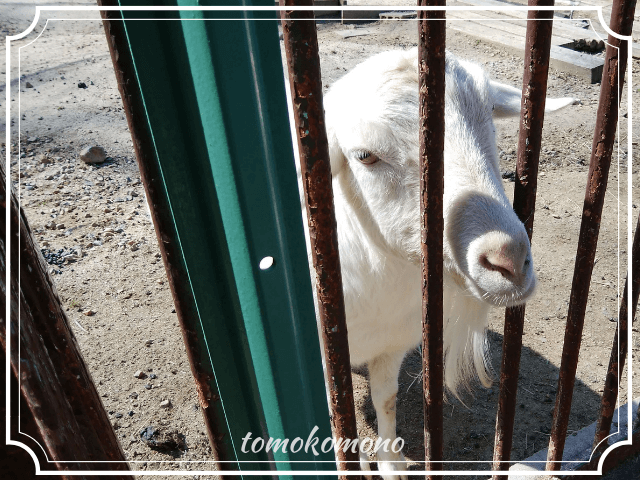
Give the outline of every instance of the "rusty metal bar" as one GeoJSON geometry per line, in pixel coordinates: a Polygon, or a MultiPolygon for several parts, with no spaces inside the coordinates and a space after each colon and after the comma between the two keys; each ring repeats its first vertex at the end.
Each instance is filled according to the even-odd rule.
{"type": "MultiPolygon", "coordinates": [[[[345,310],[338,246],[337,227],[334,208],[328,143],[325,129],[320,66],[317,35],[313,11],[285,10],[282,15],[282,21],[291,95],[300,156],[300,161],[307,212],[313,262],[317,276],[316,287],[318,305],[326,363],[326,376],[329,382],[329,400],[334,438],[357,439],[357,433],[345,310]]],[[[356,451],[338,449],[337,454],[338,470],[359,471],[359,456],[356,451]]],[[[282,6],[313,6],[313,0],[280,0],[282,6]]]]}
{"type": "MultiPolygon", "coordinates": [[[[420,122],[419,127],[421,181],[420,186],[422,273],[422,306],[423,328],[422,346],[425,456],[425,470],[440,470],[443,459],[443,380],[444,376],[443,355],[443,204],[444,182],[445,92],[445,38],[446,26],[444,10],[434,11],[420,10],[418,23],[419,43],[418,49],[420,122]]],[[[419,0],[419,6],[446,6],[445,0],[419,0]]],[[[428,474],[427,479],[437,477],[428,474]]]]}
{"type": "MultiPolygon", "coordinates": [[[[18,406],[18,412],[26,405],[31,413],[25,418],[27,431],[36,428],[42,441],[40,447],[46,451],[47,461],[40,467],[46,470],[48,462],[62,471],[85,470],[106,470],[123,471],[115,478],[132,479],[124,455],[78,347],[54,285],[47,273],[48,267],[37,248],[26,219],[13,192],[6,192],[4,170],[0,165],[0,212],[4,217],[8,208],[10,215],[10,229],[2,234],[3,239],[11,236],[11,252],[2,252],[2,258],[10,258],[12,267],[10,285],[5,285],[7,263],[0,261],[0,290],[6,293],[5,301],[11,302],[10,319],[0,318],[0,342],[6,355],[10,357],[13,373],[19,380],[22,405],[18,406]],[[7,351],[7,334],[10,335],[11,352],[7,351]]],[[[19,436],[13,440],[23,441],[19,436]]]]}
{"type": "MultiPolygon", "coordinates": [[[[229,435],[225,435],[224,416],[220,404],[220,396],[212,379],[214,375],[205,352],[201,351],[198,341],[200,333],[197,325],[189,319],[197,318],[193,295],[189,288],[188,275],[181,261],[181,253],[176,238],[175,228],[170,214],[171,210],[163,191],[162,175],[153,153],[155,149],[152,136],[143,113],[145,111],[139,84],[136,78],[134,63],[128,44],[121,12],[100,10],[116,77],[142,180],[155,226],[158,243],[165,267],[192,372],[207,433],[214,457],[218,461],[226,461],[223,469],[236,469],[231,461],[236,459],[225,455],[231,448],[225,448],[223,443],[231,441],[229,435]]],[[[100,6],[119,6],[117,0],[97,0],[100,6]]]]}
{"type": "MultiPolygon", "coordinates": [[[[593,448],[600,453],[608,446],[608,442],[603,442],[609,435],[613,416],[616,406],[618,395],[620,377],[624,368],[628,347],[627,337],[628,331],[628,274],[626,279],[619,312],[618,326],[615,333],[601,401],[600,413],[595,433],[593,448]]],[[[632,270],[633,274],[631,285],[632,321],[634,320],[640,291],[640,217],[639,217],[634,236],[632,250],[632,270]]]]}
{"type": "MultiPolygon", "coordinates": [[[[529,10],[527,24],[523,84],[517,160],[513,209],[524,224],[530,241],[532,237],[536,197],[538,166],[543,127],[553,20],[553,11],[529,10]]],[[[511,454],[520,361],[525,311],[525,305],[506,308],[499,396],[496,423],[493,464],[493,470],[508,470],[511,454]]],[[[529,7],[554,6],[554,0],[529,0],[529,7]]],[[[494,479],[507,477],[494,475],[494,479]]]]}
{"type": "MultiPolygon", "coordinates": [[[[627,61],[628,43],[609,35],[594,136],[586,191],[568,313],[553,421],[547,459],[546,470],[553,471],[560,469],[571,406],[572,398],[590,282],[594,262],[600,223],[617,124],[619,95],[623,85],[627,61]]],[[[627,36],[631,34],[636,1],[616,0],[613,5],[610,26],[611,30],[627,36]]]]}
{"type": "MultiPolygon", "coordinates": [[[[15,402],[5,407],[5,401],[0,407],[0,430],[6,432],[8,427],[10,431],[10,439],[18,440],[29,448],[37,457],[37,461],[41,466],[45,465],[47,460],[43,451],[38,445],[46,445],[37,427],[32,413],[29,409],[25,400],[21,395],[20,388],[16,376],[11,373],[7,386],[10,398],[15,399],[21,398],[19,402],[15,402]],[[9,425],[6,424],[9,419],[9,425]]],[[[8,478],[26,480],[36,480],[34,461],[26,449],[12,445],[5,445],[3,451],[4,455],[0,455],[0,471],[8,478]]],[[[6,344],[0,348],[0,360],[4,366],[7,360],[6,353],[6,344]]],[[[0,328],[4,329],[6,325],[3,317],[0,321],[0,328]]],[[[64,480],[75,478],[70,476],[62,476],[64,480]]],[[[1,271],[3,276],[7,272],[1,271]]],[[[0,334],[0,341],[4,340],[0,334]]]]}

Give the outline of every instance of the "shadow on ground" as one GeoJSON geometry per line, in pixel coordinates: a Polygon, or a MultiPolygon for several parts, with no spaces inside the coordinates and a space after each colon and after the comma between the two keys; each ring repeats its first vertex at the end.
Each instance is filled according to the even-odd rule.
{"type": "MultiPolygon", "coordinates": [[[[458,400],[448,392],[444,406],[444,454],[446,470],[490,470],[493,451],[495,422],[499,389],[499,372],[501,357],[502,335],[490,330],[489,339],[493,366],[496,370],[493,387],[486,389],[478,385],[458,400]]],[[[557,386],[558,368],[531,349],[523,347],[517,401],[512,454],[512,460],[519,461],[546,447],[548,443],[557,386]]],[[[412,465],[411,470],[422,470],[422,465],[418,463],[424,456],[422,383],[419,377],[421,370],[421,354],[417,349],[407,355],[401,369],[397,408],[397,434],[405,440],[403,452],[412,465]]],[[[600,395],[593,391],[578,379],[576,379],[573,404],[569,427],[570,434],[595,421],[599,412],[600,395]]],[[[363,406],[363,412],[367,427],[375,432],[377,427],[375,413],[370,395],[366,396],[363,406]]],[[[366,369],[353,370],[356,375],[367,375],[366,369]]]]}

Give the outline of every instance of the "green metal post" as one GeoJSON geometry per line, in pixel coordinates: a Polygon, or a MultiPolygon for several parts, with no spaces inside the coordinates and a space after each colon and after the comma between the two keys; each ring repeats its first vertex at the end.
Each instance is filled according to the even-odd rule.
{"type": "MultiPolygon", "coordinates": [[[[261,20],[254,20],[252,11],[230,13],[181,10],[177,12],[143,12],[123,11],[126,33],[144,103],[144,111],[153,142],[174,224],[202,333],[200,345],[210,359],[227,431],[221,433],[227,454],[239,462],[228,469],[251,470],[269,468],[269,464],[243,463],[275,460],[278,470],[335,470],[333,450],[323,454],[320,443],[331,434],[297,186],[275,12],[261,13],[261,20]],[[289,448],[266,455],[264,448],[253,454],[250,441],[242,443],[249,431],[255,437],[289,439],[289,448]],[[272,267],[261,271],[259,264],[266,256],[274,259],[272,267]],[[311,433],[321,441],[312,449],[306,445],[311,433]]],[[[178,7],[190,4],[179,0],[178,7]]]]}

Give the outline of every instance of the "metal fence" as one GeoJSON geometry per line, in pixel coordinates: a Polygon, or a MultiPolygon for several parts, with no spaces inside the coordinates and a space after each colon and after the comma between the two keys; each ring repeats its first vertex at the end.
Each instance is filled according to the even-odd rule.
{"type": "MultiPolygon", "coordinates": [[[[423,239],[423,368],[425,435],[425,470],[437,470],[443,459],[442,418],[443,379],[442,318],[442,217],[444,128],[444,78],[445,14],[443,10],[420,9],[419,14],[420,122],[421,200],[423,239]]],[[[626,70],[628,42],[609,35],[595,130],[571,295],[546,470],[557,471],[561,466],[589,289],[618,116],[618,104],[626,70]]],[[[553,11],[533,8],[528,14],[523,91],[515,181],[514,210],[525,225],[530,241],[533,233],[538,167],[540,153],[551,43],[553,11]]],[[[509,307],[506,311],[493,467],[494,471],[508,470],[510,463],[525,306],[509,307]]],[[[607,445],[602,443],[608,435],[616,402],[619,378],[627,352],[627,288],[626,284],[619,317],[619,326],[615,336],[594,446],[600,455],[607,445]]],[[[298,76],[307,79],[316,77],[319,67],[308,64],[317,61],[317,51],[312,55],[293,46],[316,44],[314,30],[307,28],[306,41],[289,44],[287,50],[292,91],[298,76]]],[[[612,11],[610,29],[624,36],[631,35],[635,2],[616,1],[612,11]]],[[[631,299],[633,316],[638,300],[638,237],[637,229],[632,253],[634,260],[634,278],[631,299]]],[[[330,275],[323,275],[332,286],[319,284],[318,289],[334,287],[333,283],[341,276],[337,260],[330,275]]],[[[351,406],[343,418],[336,408],[332,417],[334,422],[350,421],[354,411],[351,406]]],[[[309,109],[303,113],[304,119],[320,119],[323,113],[309,109]]],[[[553,7],[553,0],[532,1],[530,7],[553,7]]],[[[445,7],[445,2],[420,1],[420,7],[445,7]]],[[[285,11],[286,25],[291,25],[297,11],[285,11]]],[[[348,370],[348,354],[340,366],[332,366],[341,371],[348,370]]],[[[326,354],[331,355],[332,344],[325,339],[326,354]]],[[[596,467],[600,456],[594,455],[589,466],[596,467]]],[[[329,231],[312,233],[312,239],[324,232],[329,237],[336,233],[329,231]]],[[[312,2],[287,2],[287,4],[308,5],[312,2]]],[[[320,132],[320,143],[327,143],[320,132]]],[[[315,221],[310,214],[310,223],[315,221]]]]}

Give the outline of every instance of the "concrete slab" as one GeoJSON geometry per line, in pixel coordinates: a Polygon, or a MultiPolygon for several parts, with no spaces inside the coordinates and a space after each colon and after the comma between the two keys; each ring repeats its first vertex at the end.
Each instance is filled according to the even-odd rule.
{"type": "MultiPolygon", "coordinates": [[[[565,445],[561,470],[566,471],[574,471],[589,460],[592,452],[592,445],[595,434],[596,424],[595,422],[567,438],[565,445]]],[[[508,478],[512,480],[541,480],[547,477],[543,474],[547,456],[547,449],[544,449],[521,462],[510,467],[508,478]],[[534,470],[542,473],[538,475],[520,475],[519,472],[533,472],[534,470]]],[[[613,444],[627,439],[629,429],[627,413],[629,404],[625,404],[614,412],[613,420],[608,443],[613,444]]],[[[632,419],[637,416],[640,397],[632,401],[632,419]]]]}

